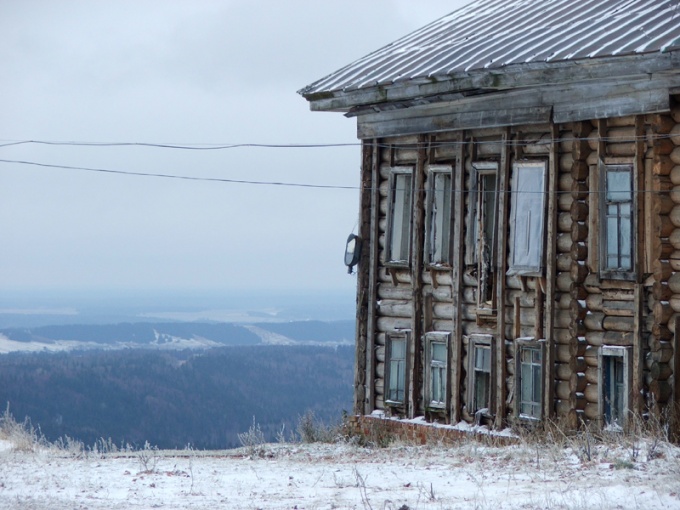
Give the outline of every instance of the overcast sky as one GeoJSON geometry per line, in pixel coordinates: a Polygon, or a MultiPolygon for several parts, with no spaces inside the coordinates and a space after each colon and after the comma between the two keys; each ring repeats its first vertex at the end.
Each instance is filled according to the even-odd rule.
{"type": "MultiPolygon", "coordinates": [[[[337,3],[316,0],[130,1],[62,1],[0,0],[0,70],[0,144],[26,140],[92,142],[308,144],[356,142],[356,122],[336,113],[313,113],[297,90],[356,59],[463,5],[467,0],[345,0],[337,3]]],[[[357,226],[358,190],[308,189],[118,175],[2,162],[0,166],[0,286],[5,293],[16,289],[121,290],[202,290],[234,292],[244,289],[325,290],[353,294],[356,278],[348,276],[342,262],[345,238],[357,226]]],[[[0,159],[134,172],[210,178],[358,186],[360,147],[287,149],[253,148],[205,151],[134,147],[92,147],[25,144],[0,147],[0,159]]]]}

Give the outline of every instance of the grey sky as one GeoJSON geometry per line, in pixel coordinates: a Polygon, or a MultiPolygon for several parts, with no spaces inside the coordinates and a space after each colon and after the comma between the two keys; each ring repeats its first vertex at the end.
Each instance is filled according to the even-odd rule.
{"type": "MultiPolygon", "coordinates": [[[[463,5],[465,0],[346,0],[342,2],[253,0],[214,1],[62,1],[0,0],[0,69],[0,142],[23,140],[205,144],[210,143],[355,143],[355,122],[339,114],[313,113],[295,91],[373,50],[463,5]]],[[[195,290],[283,289],[353,291],[355,282],[341,266],[345,239],[357,223],[358,191],[288,188],[126,176],[0,163],[0,284],[5,290],[33,288],[195,290]]],[[[173,175],[350,186],[359,184],[359,147],[289,149],[251,148],[205,151],[115,147],[107,148],[22,145],[0,148],[0,159],[173,175]]]]}

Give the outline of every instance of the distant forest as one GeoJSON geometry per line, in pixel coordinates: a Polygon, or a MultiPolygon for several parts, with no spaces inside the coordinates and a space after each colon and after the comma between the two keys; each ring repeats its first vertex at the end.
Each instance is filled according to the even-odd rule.
{"type": "MultiPolygon", "coordinates": [[[[354,347],[343,347],[242,345],[201,351],[163,351],[143,349],[27,354],[14,353],[0,356],[0,403],[9,403],[10,411],[18,421],[27,417],[51,442],[65,435],[91,445],[100,438],[110,439],[118,445],[127,443],[138,447],[147,442],[160,448],[183,448],[188,445],[198,449],[219,449],[240,446],[237,434],[247,430],[255,418],[268,439],[273,440],[283,426],[287,435],[295,429],[299,417],[309,410],[326,423],[339,420],[343,410],[351,411],[352,397],[354,347]]],[[[283,334],[286,326],[280,326],[283,334]]]]}

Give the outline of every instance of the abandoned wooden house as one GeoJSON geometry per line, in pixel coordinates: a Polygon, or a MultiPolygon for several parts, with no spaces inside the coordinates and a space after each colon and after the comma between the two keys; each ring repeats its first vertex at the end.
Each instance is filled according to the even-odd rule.
{"type": "Polygon", "coordinates": [[[356,119],[362,148],[357,312],[355,410],[359,415],[381,410],[389,415],[450,423],[465,421],[497,427],[558,418],[575,427],[581,420],[624,429],[634,414],[662,413],[680,402],[680,4],[679,0],[478,0],[319,80],[300,91],[315,111],[338,111],[356,119]]]}

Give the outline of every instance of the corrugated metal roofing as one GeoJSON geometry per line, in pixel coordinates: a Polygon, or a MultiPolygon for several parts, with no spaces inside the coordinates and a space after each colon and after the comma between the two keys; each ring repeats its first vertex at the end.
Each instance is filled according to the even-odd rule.
{"type": "Polygon", "coordinates": [[[420,78],[442,78],[460,73],[526,63],[567,61],[630,54],[637,54],[663,51],[680,46],[680,0],[477,0],[314,83],[299,92],[303,95],[362,89],[420,78]]]}

